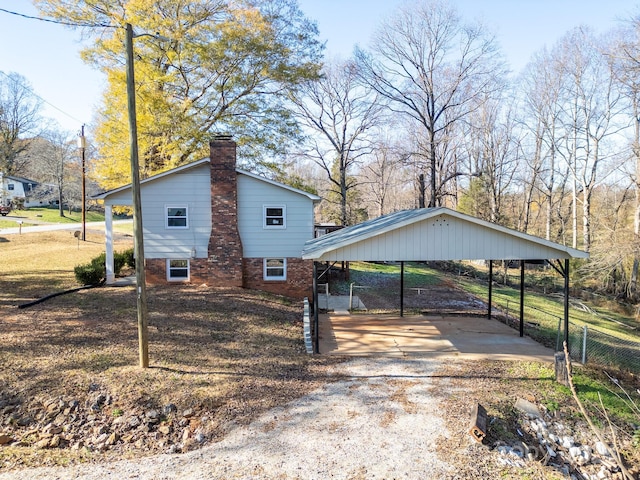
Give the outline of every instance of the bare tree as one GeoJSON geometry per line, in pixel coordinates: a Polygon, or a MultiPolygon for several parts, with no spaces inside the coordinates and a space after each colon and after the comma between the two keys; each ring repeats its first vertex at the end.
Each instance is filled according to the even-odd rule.
{"type": "Polygon", "coordinates": [[[0,70],[0,172],[9,175],[21,174],[26,162],[25,157],[20,155],[27,149],[29,143],[27,137],[36,135],[40,119],[39,114],[41,103],[32,91],[26,79],[17,73],[5,73],[0,70]]]}
{"type": "Polygon", "coordinates": [[[584,27],[579,27],[568,34],[561,42],[561,49],[563,72],[567,80],[567,95],[565,113],[565,127],[568,131],[564,150],[572,176],[573,186],[573,246],[577,248],[578,217],[582,216],[582,247],[588,252],[590,248],[592,236],[591,225],[591,211],[594,188],[601,179],[605,163],[608,159],[606,140],[621,129],[613,122],[621,106],[620,95],[614,87],[614,77],[612,66],[603,53],[604,42],[595,38],[592,32],[584,27]],[[582,213],[578,214],[578,203],[582,203],[582,213]]]}
{"type": "Polygon", "coordinates": [[[390,138],[381,133],[374,145],[373,151],[361,168],[360,172],[362,193],[364,201],[369,207],[369,217],[380,216],[408,206],[403,204],[404,191],[407,184],[407,176],[403,164],[404,156],[402,151],[398,146],[393,144],[390,138]]]}
{"type": "Polygon", "coordinates": [[[80,182],[80,173],[77,167],[78,155],[75,137],[61,131],[50,131],[33,140],[28,157],[31,164],[30,168],[38,180],[43,182],[45,189],[41,193],[43,199],[51,198],[57,200],[60,216],[63,217],[65,203],[69,203],[73,196],[69,194],[73,189],[72,185],[80,182]]]}
{"type": "Polygon", "coordinates": [[[479,105],[478,99],[495,91],[504,72],[504,65],[499,56],[494,38],[486,33],[486,28],[479,24],[465,26],[456,11],[443,2],[436,1],[407,4],[400,8],[394,16],[384,23],[375,36],[369,53],[357,49],[356,55],[364,81],[389,102],[389,109],[410,117],[420,126],[425,139],[426,170],[429,177],[430,191],[429,206],[441,205],[445,192],[445,186],[458,173],[446,166],[448,159],[442,155],[450,152],[445,147],[452,125],[460,121],[479,105]]]}
{"type": "Polygon", "coordinates": [[[306,156],[322,168],[332,186],[331,190],[337,195],[340,213],[339,221],[344,225],[349,225],[348,204],[349,193],[359,185],[356,177],[349,174],[372,149],[369,131],[379,123],[381,108],[369,89],[359,84],[355,63],[348,61],[325,65],[321,80],[305,83],[292,98],[296,116],[308,133],[306,156]]]}
{"type": "Polygon", "coordinates": [[[633,263],[630,281],[631,294],[637,291],[638,274],[640,266],[640,15],[632,19],[621,29],[619,40],[610,54],[614,65],[616,78],[626,100],[627,112],[632,120],[631,157],[634,166],[630,176],[634,185],[635,197],[635,203],[633,229],[633,263]]]}
{"type": "MultiPolygon", "coordinates": [[[[527,138],[524,157],[526,164],[523,174],[525,188],[522,230],[526,232],[529,225],[531,208],[534,200],[541,197],[544,204],[545,219],[544,223],[545,239],[552,240],[552,226],[556,217],[561,213],[557,210],[562,203],[568,174],[567,170],[560,171],[558,147],[566,133],[562,128],[561,119],[564,106],[564,94],[566,88],[563,82],[565,78],[562,74],[562,66],[557,55],[544,49],[533,57],[521,78],[520,86],[523,99],[520,111],[520,122],[527,138]]],[[[563,226],[559,236],[563,236],[563,226]]]]}
{"type": "Polygon", "coordinates": [[[464,149],[467,162],[467,171],[470,181],[468,190],[461,207],[469,207],[470,213],[493,222],[503,224],[510,223],[502,211],[502,201],[506,192],[510,187],[516,171],[515,167],[519,160],[521,151],[519,141],[515,132],[515,124],[512,108],[501,106],[513,104],[505,100],[481,100],[481,107],[473,112],[469,117],[470,122],[465,135],[461,135],[464,139],[464,149]]]}

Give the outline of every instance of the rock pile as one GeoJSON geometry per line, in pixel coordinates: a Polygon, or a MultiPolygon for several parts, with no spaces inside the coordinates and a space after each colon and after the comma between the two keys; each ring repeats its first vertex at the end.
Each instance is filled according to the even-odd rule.
{"type": "Polygon", "coordinates": [[[40,400],[34,399],[26,405],[20,402],[5,399],[0,401],[0,446],[7,445],[42,449],[67,448],[74,450],[87,449],[91,451],[104,452],[110,450],[121,452],[131,450],[176,453],[187,451],[193,446],[205,443],[208,438],[208,426],[212,422],[205,416],[199,416],[194,409],[179,410],[175,404],[169,404],[158,408],[146,403],[121,409],[109,394],[95,391],[83,402],[71,397],[48,398],[40,400]]]}
{"type": "Polygon", "coordinates": [[[610,454],[611,448],[599,441],[589,430],[586,424],[576,428],[552,419],[551,415],[541,413],[536,405],[519,398],[514,407],[521,412],[520,423],[523,429],[516,432],[523,440],[509,443],[498,442],[495,446],[500,455],[499,460],[502,464],[520,467],[524,467],[527,461],[539,461],[560,471],[568,478],[590,480],[619,479],[624,478],[617,463],[610,454]]]}

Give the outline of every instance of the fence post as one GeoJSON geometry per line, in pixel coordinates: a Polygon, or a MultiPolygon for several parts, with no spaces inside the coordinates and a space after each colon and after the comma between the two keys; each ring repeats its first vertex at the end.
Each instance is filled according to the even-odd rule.
{"type": "Polygon", "coordinates": [[[587,325],[583,325],[583,336],[582,357],[582,364],[585,365],[587,360],[587,335],[588,329],[587,325]]]}
{"type": "Polygon", "coordinates": [[[354,285],[353,281],[350,285],[349,303],[349,312],[351,312],[353,308],[352,304],[353,292],[353,285],[354,285]]]}

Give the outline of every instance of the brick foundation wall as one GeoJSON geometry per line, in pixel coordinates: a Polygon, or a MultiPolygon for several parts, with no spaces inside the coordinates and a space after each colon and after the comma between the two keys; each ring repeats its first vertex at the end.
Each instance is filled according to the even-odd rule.
{"type": "Polygon", "coordinates": [[[309,260],[304,260],[297,258],[287,258],[287,280],[281,281],[265,281],[263,278],[263,258],[245,258],[243,264],[243,283],[245,288],[261,290],[298,299],[306,297],[312,298],[312,289],[313,263],[309,260]]]}
{"type": "Polygon", "coordinates": [[[166,263],[166,259],[161,259],[155,258],[151,259],[147,258],[145,261],[145,275],[146,283],[151,284],[163,284],[167,283],[166,263]]]}

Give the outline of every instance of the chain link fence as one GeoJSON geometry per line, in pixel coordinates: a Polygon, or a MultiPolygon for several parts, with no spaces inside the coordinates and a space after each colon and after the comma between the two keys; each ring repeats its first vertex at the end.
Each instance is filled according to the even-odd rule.
{"type": "MultiPolygon", "coordinates": [[[[603,366],[610,366],[640,374],[640,342],[617,337],[601,331],[597,328],[574,322],[569,320],[569,351],[571,356],[575,361],[603,366]]],[[[562,318],[539,309],[524,305],[525,333],[540,343],[557,351],[561,351],[563,347],[564,329],[562,318]]],[[[500,307],[506,323],[515,328],[519,327],[519,303],[507,301],[505,305],[500,307]]]]}

